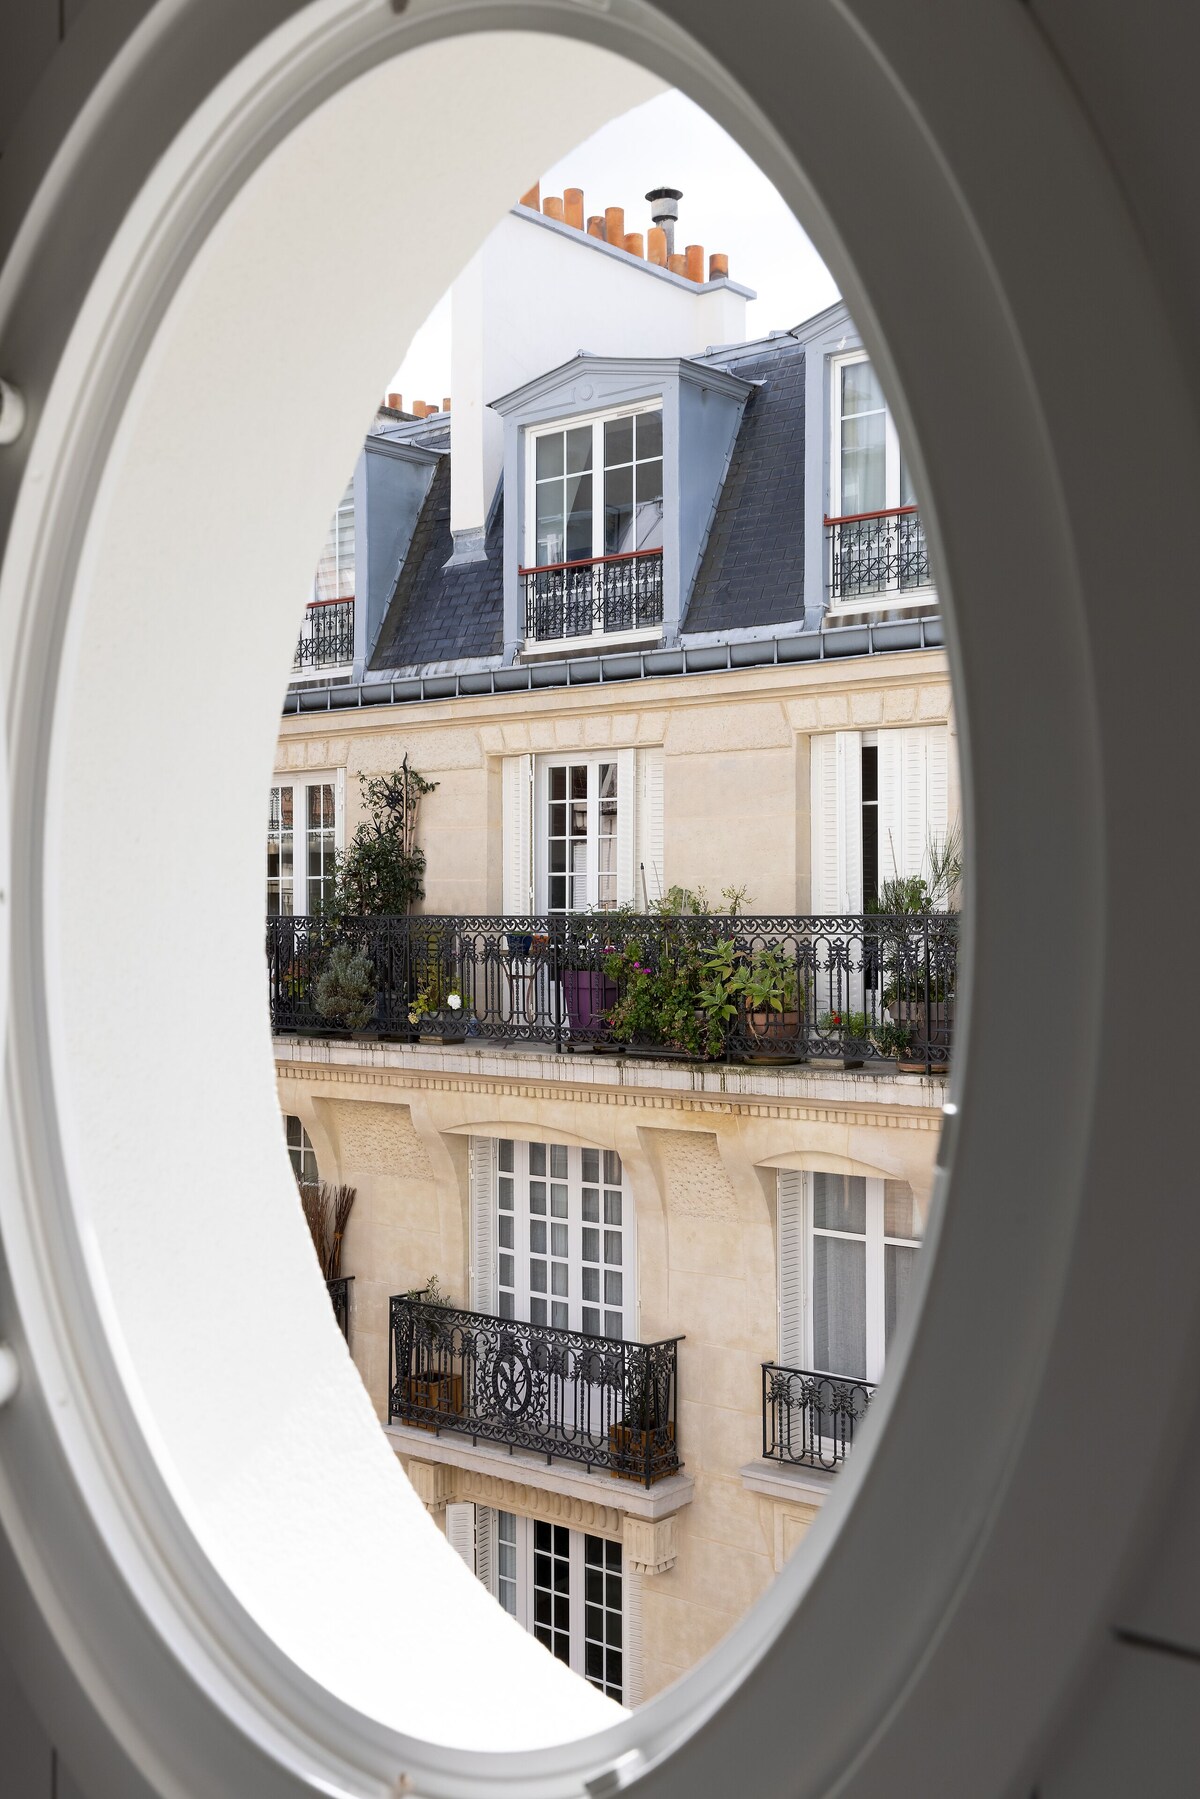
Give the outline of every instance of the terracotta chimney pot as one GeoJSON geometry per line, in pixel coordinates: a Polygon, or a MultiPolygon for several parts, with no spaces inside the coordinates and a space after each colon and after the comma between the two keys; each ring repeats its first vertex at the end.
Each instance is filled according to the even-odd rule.
{"type": "Polygon", "coordinates": [[[687,257],[682,253],[674,253],[669,255],[667,265],[670,272],[683,276],[687,274],[687,257]]]}
{"type": "Polygon", "coordinates": [[[619,247],[623,246],[625,235],[623,207],[606,207],[605,212],[605,236],[608,243],[619,247]]]}
{"type": "Polygon", "coordinates": [[[564,219],[567,224],[582,231],[584,227],[584,197],[583,190],[579,188],[565,188],[563,197],[564,211],[564,219]]]}
{"type": "Polygon", "coordinates": [[[704,249],[702,245],[687,245],[685,252],[686,263],[685,270],[687,277],[696,283],[702,284],[704,280],[704,249]]]}
{"type": "Polygon", "coordinates": [[[603,241],[605,240],[605,227],[603,215],[591,215],[587,221],[587,233],[603,241]]]}
{"type": "Polygon", "coordinates": [[[727,278],[729,273],[729,261],[727,253],[711,253],[709,260],[709,280],[713,281],[723,277],[727,278]]]}
{"type": "Polygon", "coordinates": [[[562,197],[547,196],[543,202],[542,210],[544,216],[552,218],[561,222],[564,217],[564,205],[562,197]]]}
{"type": "Polygon", "coordinates": [[[644,258],[644,243],[643,234],[639,232],[626,233],[624,240],[624,248],[627,253],[639,258],[644,258]]]}
{"type": "Polygon", "coordinates": [[[418,400],[413,403],[412,410],[415,417],[419,419],[425,418],[430,410],[427,403],[422,400],[418,400]]]}
{"type": "Polygon", "coordinates": [[[533,185],[529,190],[520,197],[519,204],[535,210],[540,210],[540,182],[533,185]]]}
{"type": "Polygon", "coordinates": [[[665,230],[659,226],[651,226],[647,234],[647,260],[659,266],[666,267],[668,259],[667,243],[665,230]]]}
{"type": "Polygon", "coordinates": [[[451,409],[451,398],[447,396],[443,398],[442,405],[442,411],[448,413],[451,409]]]}
{"type": "Polygon", "coordinates": [[[386,397],[386,403],[389,408],[398,411],[403,411],[403,398],[401,394],[397,393],[389,392],[386,397]]]}

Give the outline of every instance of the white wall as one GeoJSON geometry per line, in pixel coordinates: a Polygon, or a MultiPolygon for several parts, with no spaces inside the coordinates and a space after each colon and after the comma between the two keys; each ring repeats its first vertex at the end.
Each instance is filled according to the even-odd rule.
{"type": "Polygon", "coordinates": [[[482,527],[502,469],[503,425],[488,403],[583,351],[616,356],[691,355],[746,336],[746,293],[732,282],[698,285],[607,247],[573,228],[555,229],[524,209],[515,209],[503,219],[451,289],[451,362],[453,479],[450,523],[455,533],[482,527]]]}

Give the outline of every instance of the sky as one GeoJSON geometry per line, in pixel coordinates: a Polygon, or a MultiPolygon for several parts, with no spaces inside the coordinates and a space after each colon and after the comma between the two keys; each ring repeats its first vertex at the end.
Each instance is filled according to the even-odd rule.
{"type": "MultiPolygon", "coordinates": [[[[830,304],[838,296],[834,280],[776,189],[738,145],[717,123],[679,91],[671,90],[611,121],[542,176],[541,195],[561,194],[565,185],[583,188],[585,215],[603,212],[607,204],[624,206],[626,230],[646,232],[651,222],[644,194],[655,185],[681,188],[676,248],[692,242],[730,255],[730,278],[755,290],[759,297],[747,307],[747,332],[752,337],[791,327],[830,304]]],[[[390,386],[411,401],[420,397],[438,404],[450,390],[449,297],[444,296],[419,331],[390,386]]]]}

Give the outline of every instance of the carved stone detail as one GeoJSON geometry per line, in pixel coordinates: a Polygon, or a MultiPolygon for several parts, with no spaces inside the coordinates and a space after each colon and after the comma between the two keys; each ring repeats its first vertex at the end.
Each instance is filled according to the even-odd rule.
{"type": "Polygon", "coordinates": [[[416,1495],[434,1516],[444,1511],[447,1504],[455,1500],[454,1489],[456,1470],[443,1464],[426,1462],[416,1459],[401,1458],[403,1466],[416,1495]]]}
{"type": "Polygon", "coordinates": [[[677,1558],[677,1514],[670,1514],[659,1519],[645,1520],[626,1514],[622,1536],[626,1570],[650,1576],[664,1572],[673,1567],[677,1558]]]}
{"type": "Polygon", "coordinates": [[[455,1499],[461,1502],[468,1501],[611,1538],[621,1538],[623,1514],[614,1506],[542,1489],[483,1472],[456,1469],[455,1499]]]}

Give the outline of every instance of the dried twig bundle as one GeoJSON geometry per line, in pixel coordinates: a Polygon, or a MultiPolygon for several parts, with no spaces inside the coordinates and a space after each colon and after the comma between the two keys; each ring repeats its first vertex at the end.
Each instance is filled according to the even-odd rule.
{"type": "Polygon", "coordinates": [[[326,1280],[339,1279],[342,1243],[347,1222],[356,1197],[356,1188],[343,1184],[322,1183],[301,1183],[299,1188],[302,1207],[322,1272],[326,1280]]]}

